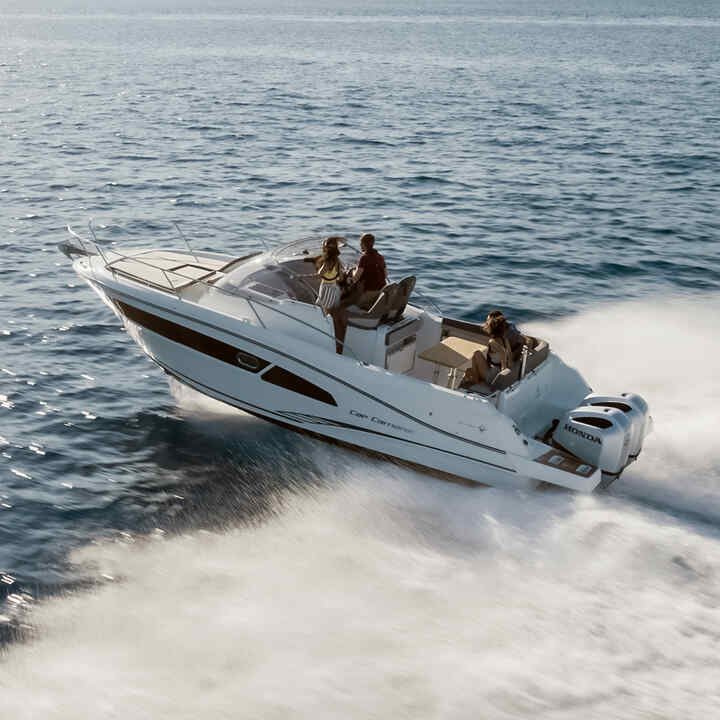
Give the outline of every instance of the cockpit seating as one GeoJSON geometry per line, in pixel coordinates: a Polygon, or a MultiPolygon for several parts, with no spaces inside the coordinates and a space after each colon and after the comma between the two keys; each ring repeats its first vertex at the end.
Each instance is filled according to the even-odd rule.
{"type": "Polygon", "coordinates": [[[381,323],[394,323],[402,317],[416,282],[415,276],[409,276],[396,283],[389,283],[385,285],[380,294],[370,309],[366,311],[356,305],[350,305],[347,309],[347,320],[348,326],[363,329],[376,329],[381,323]]]}
{"type": "Polygon", "coordinates": [[[481,382],[471,386],[467,391],[485,396],[491,395],[497,391],[501,391],[511,386],[519,378],[519,371],[515,368],[507,368],[500,371],[495,377],[491,383],[481,382]]]}
{"type": "Polygon", "coordinates": [[[412,292],[415,286],[416,280],[416,276],[408,276],[399,281],[395,287],[396,288],[390,299],[390,308],[387,319],[388,322],[393,322],[401,318],[404,312],[412,292]]]}
{"type": "MultiPolygon", "coordinates": [[[[488,396],[499,390],[504,390],[520,379],[520,375],[522,368],[522,361],[515,361],[512,366],[498,373],[491,384],[483,382],[477,384],[470,387],[468,391],[477,393],[488,396]]],[[[549,351],[549,346],[547,342],[540,339],[535,348],[530,350],[527,359],[525,369],[525,376],[535,369],[548,357],[549,351]]]]}
{"type": "Polygon", "coordinates": [[[384,319],[388,312],[390,306],[389,301],[390,294],[384,289],[369,310],[366,311],[353,304],[347,308],[347,322],[348,326],[364,329],[376,329],[384,319]]]}

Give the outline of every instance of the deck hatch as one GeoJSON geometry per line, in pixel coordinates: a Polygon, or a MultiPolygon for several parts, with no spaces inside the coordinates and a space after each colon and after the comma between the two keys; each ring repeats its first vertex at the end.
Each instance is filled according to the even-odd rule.
{"type": "Polygon", "coordinates": [[[147,312],[119,300],[114,300],[125,317],[147,329],[166,338],[221,361],[253,373],[258,373],[268,366],[269,362],[236,347],[212,337],[183,326],[161,317],[147,312]]]}

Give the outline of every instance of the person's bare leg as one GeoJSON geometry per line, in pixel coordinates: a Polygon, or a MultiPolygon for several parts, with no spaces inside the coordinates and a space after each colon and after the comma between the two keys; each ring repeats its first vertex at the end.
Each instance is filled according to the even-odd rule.
{"type": "Polygon", "coordinates": [[[472,357],[471,366],[472,379],[477,383],[483,382],[488,376],[489,370],[489,366],[485,356],[481,351],[475,351],[472,357]]]}
{"type": "Polygon", "coordinates": [[[345,310],[343,307],[337,307],[331,311],[334,328],[336,343],[336,353],[342,355],[347,328],[347,320],[345,310]]]}

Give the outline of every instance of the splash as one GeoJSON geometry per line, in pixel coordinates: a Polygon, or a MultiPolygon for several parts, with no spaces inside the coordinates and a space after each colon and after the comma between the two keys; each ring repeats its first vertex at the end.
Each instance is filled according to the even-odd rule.
{"type": "Polygon", "coordinates": [[[677,353],[666,354],[668,337],[684,332],[683,353],[711,353],[716,342],[711,333],[712,304],[680,298],[667,305],[631,302],[533,329],[604,391],[636,390],[647,397],[655,414],[656,432],[618,495],[577,496],[567,493],[524,493],[454,485],[314,442],[301,446],[334,480],[309,492],[287,491],[278,501],[282,508],[261,525],[240,526],[222,533],[194,532],[91,545],[72,558],[99,582],[96,589],[47,602],[33,610],[34,640],[8,649],[0,662],[0,691],[4,710],[14,718],[125,718],[266,717],[559,718],[716,717],[719,710],[715,649],[720,632],[720,533],[708,524],[678,512],[661,512],[639,501],[654,492],[670,501],[683,496],[687,484],[698,481],[716,503],[718,455],[712,433],[702,430],[719,388],[710,368],[700,365],[693,376],[677,374],[677,353]],[[696,433],[679,424],[684,418],[696,427],[696,433]],[[698,317],[688,332],[687,314],[698,317]]]}
{"type": "Polygon", "coordinates": [[[188,414],[203,417],[216,415],[221,416],[227,416],[237,420],[241,419],[250,422],[259,422],[252,416],[240,410],[205,395],[169,376],[168,382],[171,394],[180,408],[188,414]]]}
{"type": "Polygon", "coordinates": [[[444,485],[405,471],[387,473],[386,466],[359,464],[347,473],[341,488],[295,499],[280,517],[260,527],[88,547],[74,558],[107,581],[95,591],[48,603],[35,611],[36,641],[10,650],[0,668],[4,710],[16,718],[179,717],[486,717],[578,717],[637,717],[662,711],[666,716],[713,716],[718,603],[720,599],[718,540],[604,498],[521,494],[444,485]]]}
{"type": "Polygon", "coordinates": [[[571,364],[579,368],[594,389],[601,392],[634,391],[646,398],[655,421],[654,432],[648,438],[638,463],[628,469],[612,491],[623,492],[661,504],[705,515],[710,521],[720,519],[720,445],[717,441],[718,408],[720,404],[720,375],[716,358],[720,352],[720,337],[717,332],[717,317],[720,310],[720,294],[660,297],[599,308],[555,323],[528,326],[528,331],[550,339],[552,348],[571,364]]]}

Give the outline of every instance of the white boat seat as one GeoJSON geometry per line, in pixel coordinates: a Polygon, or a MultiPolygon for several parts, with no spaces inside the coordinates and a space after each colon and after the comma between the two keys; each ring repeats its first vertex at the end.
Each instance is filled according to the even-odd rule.
{"type": "Polygon", "coordinates": [[[516,367],[503,369],[496,375],[492,383],[480,382],[467,389],[471,392],[487,396],[493,394],[494,392],[504,390],[515,382],[519,376],[519,371],[516,367]]]}
{"type": "Polygon", "coordinates": [[[493,390],[503,390],[507,388],[519,379],[520,367],[515,363],[512,368],[506,368],[498,373],[491,384],[493,390]]]}
{"type": "MultiPolygon", "coordinates": [[[[490,385],[484,382],[476,384],[470,387],[469,391],[485,395],[489,395],[498,390],[503,390],[509,387],[518,380],[521,368],[521,362],[515,362],[512,367],[501,371],[490,385]]],[[[526,374],[538,367],[548,356],[549,352],[549,346],[546,341],[540,340],[537,346],[529,352],[525,370],[526,374]]]]}
{"type": "Polygon", "coordinates": [[[387,297],[386,320],[390,319],[391,315],[394,317],[394,309],[401,300],[399,287],[398,283],[388,283],[383,287],[382,291],[387,297]]]}
{"type": "Polygon", "coordinates": [[[467,393],[468,392],[476,393],[484,396],[488,396],[492,394],[496,389],[484,382],[482,382],[471,386],[467,389],[467,393]]]}
{"type": "Polygon", "coordinates": [[[348,325],[365,329],[373,329],[385,322],[395,322],[402,317],[416,282],[415,276],[409,276],[396,283],[389,283],[385,285],[372,307],[366,311],[356,305],[352,305],[347,308],[348,325]]]}
{"type": "Polygon", "coordinates": [[[364,329],[376,329],[385,318],[389,307],[389,295],[383,290],[370,309],[366,311],[353,304],[346,309],[348,326],[364,329]]]}

